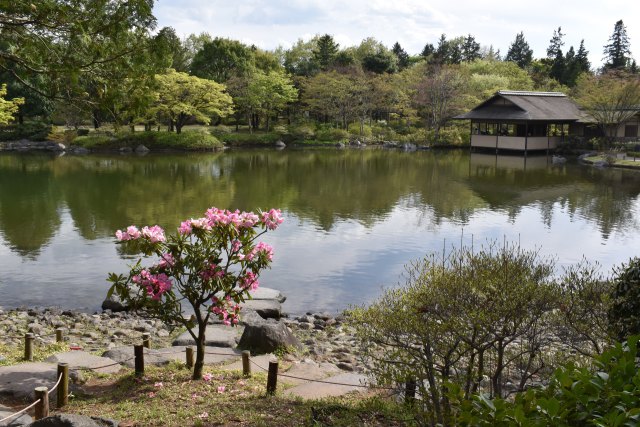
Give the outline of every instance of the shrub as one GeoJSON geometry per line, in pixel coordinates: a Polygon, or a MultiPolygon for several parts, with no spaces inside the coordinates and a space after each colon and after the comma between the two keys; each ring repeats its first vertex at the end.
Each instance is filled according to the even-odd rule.
{"type": "Polygon", "coordinates": [[[52,125],[41,122],[27,122],[23,124],[12,124],[0,126],[0,141],[13,141],[23,139],[28,139],[34,141],[42,141],[47,139],[47,136],[52,132],[52,125]]]}
{"type": "Polygon", "coordinates": [[[134,148],[141,144],[150,149],[206,150],[217,149],[223,147],[219,140],[205,131],[194,130],[192,131],[185,131],[179,134],[171,132],[155,132],[151,131],[141,132],[132,132],[126,131],[118,132],[116,136],[111,136],[106,133],[102,133],[94,132],[87,136],[81,136],[77,137],[73,140],[73,144],[82,146],[86,148],[103,149],[115,149],[123,147],[127,147],[134,148]]]}
{"type": "Polygon", "coordinates": [[[445,258],[439,254],[433,254],[407,267],[407,281],[405,286],[387,290],[380,299],[367,307],[359,307],[350,311],[348,318],[359,342],[359,354],[379,384],[402,383],[411,378],[419,378],[417,387],[424,400],[424,407],[431,424],[450,422],[453,411],[446,397],[454,384],[468,398],[473,392],[491,390],[494,395],[503,396],[514,390],[521,390],[552,361],[551,338],[548,331],[557,299],[557,291],[552,279],[554,264],[552,260],[541,258],[537,252],[524,250],[512,243],[501,246],[491,243],[479,248],[456,248],[445,258]],[[512,372],[508,379],[506,371],[512,372]]]}
{"type": "Polygon", "coordinates": [[[291,125],[289,128],[289,133],[294,141],[310,140],[315,138],[315,130],[312,125],[306,124],[299,125],[291,125]]]}
{"type": "Polygon", "coordinates": [[[357,122],[353,122],[348,125],[348,130],[351,135],[362,138],[371,138],[373,134],[371,126],[367,125],[363,125],[361,130],[361,125],[359,121],[357,122]]]}
{"type": "Polygon", "coordinates": [[[275,144],[280,139],[280,135],[273,133],[256,133],[235,132],[231,133],[220,135],[221,140],[226,144],[232,146],[240,146],[267,145],[267,146],[275,144]]]}
{"type": "Polygon", "coordinates": [[[638,336],[631,336],[626,343],[619,343],[596,359],[592,368],[579,368],[570,363],[555,371],[548,386],[541,389],[533,389],[517,394],[513,401],[498,399],[491,400],[486,395],[478,394],[471,400],[460,400],[461,393],[452,393],[451,398],[458,411],[457,424],[465,426],[581,426],[585,425],[604,426],[637,426],[640,422],[640,372],[636,363],[638,336]]]}
{"type": "Polygon", "coordinates": [[[316,134],[316,138],[321,141],[332,141],[336,142],[345,140],[349,138],[349,132],[343,129],[331,128],[325,128],[317,131],[316,134]]]}
{"type": "Polygon", "coordinates": [[[612,294],[612,305],[609,315],[609,319],[612,331],[621,341],[625,339],[630,335],[640,334],[640,258],[637,257],[630,260],[627,265],[623,265],[616,270],[617,275],[614,280],[615,288],[612,294]]]}
{"type": "Polygon", "coordinates": [[[115,139],[111,137],[103,135],[90,135],[86,136],[80,136],[76,138],[72,141],[72,145],[77,145],[88,149],[97,148],[107,148],[113,146],[115,142],[115,139]]]}

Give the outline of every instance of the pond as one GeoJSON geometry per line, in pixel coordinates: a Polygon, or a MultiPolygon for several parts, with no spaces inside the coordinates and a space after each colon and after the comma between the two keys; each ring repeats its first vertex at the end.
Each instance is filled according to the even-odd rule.
{"type": "Polygon", "coordinates": [[[288,297],[284,310],[294,314],[311,310],[332,312],[373,300],[384,287],[401,283],[405,264],[428,253],[455,245],[508,240],[557,258],[558,269],[586,258],[599,261],[606,271],[640,253],[640,171],[599,169],[572,162],[555,166],[548,157],[499,156],[462,151],[440,152],[404,152],[384,150],[285,149],[281,150],[242,150],[199,154],[54,156],[37,154],[0,153],[0,307],[53,305],[90,311],[98,310],[108,287],[106,279],[108,272],[125,272],[132,258],[119,252],[113,232],[128,225],[159,225],[173,230],[183,219],[200,216],[209,206],[245,210],[282,208],[286,223],[263,239],[275,247],[274,265],[260,277],[262,285],[281,290],[288,297]]]}

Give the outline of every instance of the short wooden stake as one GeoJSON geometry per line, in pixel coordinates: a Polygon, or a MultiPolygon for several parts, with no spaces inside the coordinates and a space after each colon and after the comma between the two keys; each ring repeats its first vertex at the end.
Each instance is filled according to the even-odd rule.
{"type": "Polygon", "coordinates": [[[38,402],[35,407],[35,420],[39,420],[45,418],[49,416],[49,408],[48,387],[36,387],[34,390],[35,398],[38,402]]]}
{"type": "Polygon", "coordinates": [[[25,360],[29,361],[33,361],[33,350],[34,334],[32,333],[26,333],[25,336],[25,347],[24,356],[25,360]]]}
{"type": "Polygon", "coordinates": [[[56,336],[56,342],[63,342],[63,328],[56,328],[55,332],[56,336]]]}
{"type": "Polygon", "coordinates": [[[409,405],[413,405],[415,401],[416,387],[416,383],[415,379],[411,379],[406,381],[405,388],[405,404],[409,405]]]}
{"type": "Polygon", "coordinates": [[[190,347],[186,347],[186,367],[190,369],[193,368],[194,364],[194,351],[193,347],[188,346],[190,347]]]}
{"type": "Polygon", "coordinates": [[[150,348],[150,333],[146,332],[142,334],[143,340],[143,346],[146,348],[150,348]]]}
{"type": "Polygon", "coordinates": [[[242,351],[242,356],[243,376],[246,377],[251,377],[250,353],[250,352],[251,351],[244,350],[246,351],[242,351]]]}
{"type": "Polygon", "coordinates": [[[271,395],[275,394],[276,389],[277,385],[278,365],[277,361],[273,362],[269,362],[268,376],[267,381],[267,394],[271,395]]]}
{"type": "Polygon", "coordinates": [[[134,345],[135,367],[135,375],[138,376],[143,376],[144,374],[144,349],[143,345],[134,345]]]}
{"type": "Polygon", "coordinates": [[[58,386],[57,390],[56,408],[62,408],[68,404],[69,386],[69,372],[68,363],[60,362],[57,369],[58,378],[62,377],[58,386]]]}

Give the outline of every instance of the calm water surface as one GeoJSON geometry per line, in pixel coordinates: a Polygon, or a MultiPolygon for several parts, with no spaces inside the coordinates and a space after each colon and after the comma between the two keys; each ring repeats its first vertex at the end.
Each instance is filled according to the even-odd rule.
{"type": "Polygon", "coordinates": [[[261,151],[255,150],[195,155],[103,156],[60,156],[0,153],[0,306],[40,305],[89,310],[97,310],[109,286],[105,280],[109,272],[125,272],[131,258],[119,252],[113,237],[115,230],[131,224],[176,227],[182,219],[199,216],[210,206],[247,210],[282,208],[286,219],[282,227],[264,237],[277,251],[272,268],[261,276],[261,284],[282,290],[288,297],[284,308],[291,313],[323,309],[331,312],[374,299],[383,287],[400,282],[405,263],[446,246],[496,239],[519,240],[525,248],[540,248],[541,253],[556,256],[560,267],[579,261],[583,255],[608,269],[640,253],[640,171],[602,170],[576,164],[551,165],[545,156],[524,158],[459,152],[426,152],[408,153],[380,150],[307,150],[261,151]]]}

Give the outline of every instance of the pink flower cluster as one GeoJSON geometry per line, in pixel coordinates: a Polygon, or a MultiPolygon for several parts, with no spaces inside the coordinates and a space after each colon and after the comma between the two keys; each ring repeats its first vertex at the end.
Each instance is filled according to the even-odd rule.
{"type": "Polygon", "coordinates": [[[240,212],[239,210],[231,211],[212,207],[207,210],[204,217],[183,221],[177,231],[183,235],[188,235],[192,234],[194,229],[210,230],[214,227],[231,225],[238,229],[247,228],[251,228],[261,223],[271,230],[275,230],[283,221],[280,210],[272,209],[270,211],[262,213],[262,218],[252,212],[240,212]]]}
{"type": "Polygon", "coordinates": [[[266,227],[270,230],[275,230],[284,220],[282,217],[281,211],[279,209],[275,209],[271,208],[268,212],[262,212],[262,220],[266,227]]]}
{"type": "Polygon", "coordinates": [[[238,317],[240,310],[240,306],[237,304],[231,304],[231,300],[228,295],[223,301],[214,296],[211,300],[214,305],[211,309],[212,313],[216,314],[223,323],[228,326],[232,325],[237,325],[239,321],[238,317]]]}
{"type": "Polygon", "coordinates": [[[164,269],[175,266],[175,260],[172,254],[170,253],[164,253],[161,255],[161,259],[157,267],[161,269],[164,269]]]}
{"type": "Polygon", "coordinates": [[[224,277],[225,273],[217,264],[211,263],[204,269],[199,273],[201,278],[206,281],[224,277]]]}
{"type": "Polygon", "coordinates": [[[240,276],[240,286],[242,289],[254,291],[259,288],[259,282],[256,275],[251,271],[247,271],[244,276],[240,276]]]}
{"type": "Polygon", "coordinates": [[[117,239],[120,241],[137,240],[135,239],[143,238],[148,239],[151,243],[164,242],[166,241],[164,230],[160,226],[156,225],[150,227],[144,226],[141,231],[135,226],[133,225],[128,227],[125,231],[117,230],[115,234],[117,239]]]}
{"type": "Polygon", "coordinates": [[[139,274],[132,277],[132,281],[142,287],[145,287],[148,295],[154,300],[160,300],[162,294],[170,290],[172,286],[172,283],[169,277],[165,273],[153,274],[144,268],[139,274]]]}
{"type": "Polygon", "coordinates": [[[245,260],[252,261],[256,255],[262,255],[266,256],[269,261],[272,261],[273,257],[273,248],[268,244],[263,242],[259,242],[247,255],[239,254],[238,257],[241,260],[245,260]]]}

